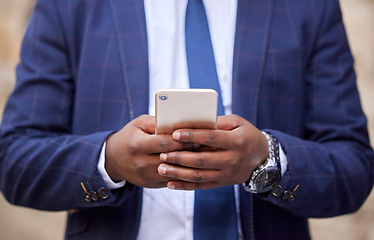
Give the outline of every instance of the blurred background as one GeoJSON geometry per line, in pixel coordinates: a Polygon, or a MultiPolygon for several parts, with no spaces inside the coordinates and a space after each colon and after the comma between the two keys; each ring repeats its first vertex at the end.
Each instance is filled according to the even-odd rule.
{"type": "MultiPolygon", "coordinates": [[[[340,0],[347,31],[353,54],[355,58],[358,83],[364,110],[369,120],[369,128],[372,144],[374,143],[374,0],[340,0]]],[[[6,99],[14,85],[15,79],[14,69],[18,59],[19,49],[28,18],[34,4],[34,0],[0,0],[0,120],[6,99]]],[[[9,240],[40,240],[63,239],[66,213],[62,212],[55,213],[51,212],[44,212],[13,206],[6,202],[0,193],[0,239],[9,240]]],[[[333,239],[346,240],[374,240],[374,193],[372,193],[365,204],[357,213],[340,217],[325,219],[311,219],[310,224],[313,240],[329,240],[333,239]]]]}

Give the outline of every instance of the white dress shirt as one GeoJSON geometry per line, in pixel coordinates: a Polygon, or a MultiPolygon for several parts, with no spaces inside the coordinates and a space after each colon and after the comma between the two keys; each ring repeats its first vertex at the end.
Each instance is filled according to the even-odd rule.
{"type": "MultiPolygon", "coordinates": [[[[188,0],[144,0],[145,8],[148,38],[148,50],[150,77],[149,114],[154,115],[155,109],[155,92],[162,88],[189,88],[189,82],[186,57],[185,38],[185,13],[188,0]]],[[[194,191],[180,191],[164,189],[144,189],[141,221],[138,239],[143,240],[158,239],[169,240],[193,240],[194,191]]],[[[237,7],[237,1],[229,0],[204,0],[216,63],[222,98],[226,114],[232,114],[231,99],[233,58],[237,7]]]]}
{"type": "MultiPolygon", "coordinates": [[[[155,108],[155,92],[162,88],[189,88],[189,83],[186,56],[184,27],[185,21],[185,13],[188,0],[144,0],[148,41],[149,73],[149,114],[154,116],[155,108]]],[[[155,239],[172,240],[193,240],[194,191],[181,191],[164,188],[160,189],[145,189],[143,193],[142,212],[138,240],[151,240],[155,239]]],[[[222,98],[226,116],[232,113],[232,75],[237,7],[237,0],[203,0],[207,15],[215,58],[222,98]]],[[[99,171],[108,185],[112,189],[124,186],[126,182],[116,183],[112,182],[105,170],[105,144],[104,144],[98,167],[99,171]]],[[[239,215],[240,208],[238,194],[238,186],[235,186],[236,205],[238,220],[238,227],[239,239],[243,239],[239,215]]],[[[287,161],[283,151],[282,154],[282,174],[287,169],[287,161]]]]}

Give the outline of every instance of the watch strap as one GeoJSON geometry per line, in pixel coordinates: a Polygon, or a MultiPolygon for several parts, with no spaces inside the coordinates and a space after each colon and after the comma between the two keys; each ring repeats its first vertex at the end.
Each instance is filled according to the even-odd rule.
{"type": "Polygon", "coordinates": [[[254,193],[262,195],[265,194],[266,196],[270,193],[272,189],[278,182],[278,181],[273,183],[270,189],[266,191],[261,191],[256,187],[255,182],[256,177],[263,171],[267,169],[268,168],[273,168],[274,170],[274,166],[277,170],[279,175],[279,180],[281,173],[281,168],[279,152],[279,143],[277,139],[272,135],[268,132],[262,131],[262,132],[266,138],[268,143],[268,156],[265,162],[258,166],[252,173],[250,178],[247,182],[243,183],[243,188],[244,186],[245,190],[251,193],[254,193]]]}

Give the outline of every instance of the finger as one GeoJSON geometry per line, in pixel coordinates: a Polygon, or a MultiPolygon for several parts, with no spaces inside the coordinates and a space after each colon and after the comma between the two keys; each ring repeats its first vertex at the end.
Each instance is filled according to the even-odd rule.
{"type": "Polygon", "coordinates": [[[173,181],[177,181],[174,179],[167,178],[163,177],[165,178],[156,178],[151,181],[144,182],[144,184],[140,184],[141,187],[150,188],[163,188],[167,187],[168,182],[173,181]]]}
{"type": "Polygon", "coordinates": [[[158,155],[147,155],[149,156],[144,156],[140,159],[136,159],[132,164],[127,164],[127,171],[123,173],[124,175],[124,179],[128,182],[132,183],[139,186],[150,188],[166,187],[167,182],[171,181],[176,179],[165,176],[162,176],[159,174],[157,169],[160,164],[160,159],[159,161],[158,155]]]}
{"type": "Polygon", "coordinates": [[[141,115],[143,116],[139,116],[134,122],[135,126],[140,129],[143,133],[150,134],[154,134],[155,132],[155,118],[154,116],[146,115],[141,115]]]}
{"type": "Polygon", "coordinates": [[[191,143],[209,146],[215,148],[219,148],[224,149],[230,146],[234,143],[235,139],[235,135],[230,131],[219,130],[197,129],[181,129],[173,132],[172,137],[175,141],[187,143],[191,143]]]}
{"type": "Polygon", "coordinates": [[[155,117],[147,115],[143,115],[133,120],[130,125],[126,125],[121,131],[119,142],[127,142],[128,144],[129,151],[134,154],[148,154],[165,152],[176,151],[186,149],[190,150],[198,148],[199,146],[193,144],[179,143],[173,140],[170,135],[154,135],[155,121],[155,117]]]}
{"type": "Polygon", "coordinates": [[[199,147],[198,145],[189,143],[180,143],[173,140],[170,135],[137,135],[132,138],[127,140],[128,142],[128,148],[131,153],[135,155],[144,154],[150,154],[166,152],[185,150],[193,150],[199,147]]]}
{"type": "Polygon", "coordinates": [[[164,153],[160,154],[160,161],[167,163],[173,164],[174,165],[178,165],[191,168],[202,169],[213,169],[217,170],[221,169],[223,164],[225,161],[224,156],[225,154],[221,152],[200,152],[178,151],[176,152],[164,153]],[[224,159],[222,160],[219,159],[224,159]]]}
{"type": "Polygon", "coordinates": [[[220,179],[220,171],[216,170],[205,170],[190,168],[182,167],[174,165],[166,164],[165,165],[164,163],[159,165],[158,169],[158,173],[162,176],[163,176],[180,180],[184,181],[197,183],[206,182],[216,181],[220,179]]]}
{"type": "Polygon", "coordinates": [[[182,181],[170,181],[167,183],[167,187],[170,189],[175,190],[203,190],[215,188],[220,187],[216,182],[210,182],[198,183],[194,183],[182,181]]]}
{"type": "Polygon", "coordinates": [[[217,119],[217,129],[220,130],[232,130],[242,125],[243,124],[242,121],[243,119],[237,115],[231,114],[233,115],[229,115],[219,116],[217,119]]]}
{"type": "Polygon", "coordinates": [[[152,135],[145,144],[148,146],[150,154],[151,153],[166,153],[175,151],[188,150],[195,150],[199,148],[200,146],[199,144],[189,143],[184,143],[178,142],[172,139],[173,138],[169,135],[152,135]]]}

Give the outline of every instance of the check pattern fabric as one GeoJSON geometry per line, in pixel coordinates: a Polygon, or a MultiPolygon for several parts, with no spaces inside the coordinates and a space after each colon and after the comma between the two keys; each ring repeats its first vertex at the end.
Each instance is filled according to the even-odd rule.
{"type": "MultiPolygon", "coordinates": [[[[130,185],[112,192],[105,201],[84,202],[80,182],[87,183],[95,190],[105,185],[96,168],[101,147],[108,135],[148,110],[148,74],[147,41],[143,1],[129,0],[78,0],[74,1],[38,0],[23,42],[20,63],[17,68],[17,82],[6,106],[0,130],[0,190],[9,202],[23,206],[53,211],[75,209],[80,210],[69,214],[65,239],[136,239],[140,216],[142,188],[130,185]]],[[[298,184],[297,196],[292,203],[269,195],[266,199],[252,196],[241,189],[239,194],[242,229],[245,239],[310,239],[306,218],[335,216],[352,212],[359,208],[373,186],[374,157],[367,135],[367,121],[362,111],[356,86],[353,62],[343,24],[338,0],[238,0],[238,11],[235,46],[233,80],[233,111],[263,130],[267,130],[278,139],[287,156],[288,167],[280,183],[283,189],[294,189],[298,184]]]]}

